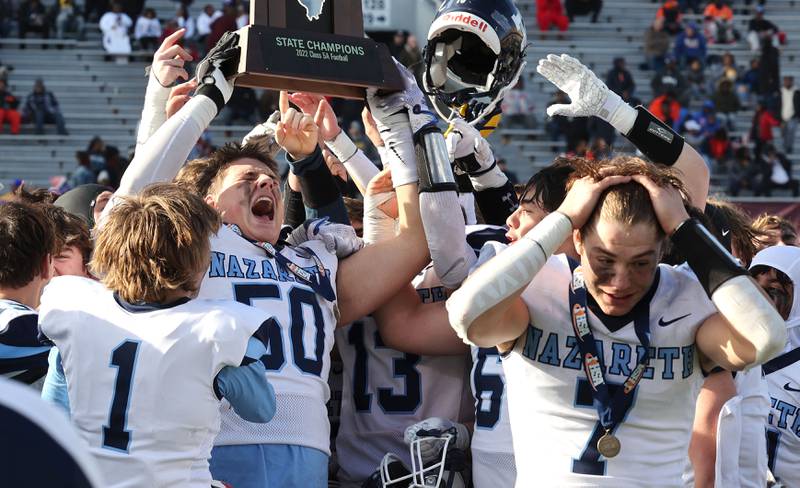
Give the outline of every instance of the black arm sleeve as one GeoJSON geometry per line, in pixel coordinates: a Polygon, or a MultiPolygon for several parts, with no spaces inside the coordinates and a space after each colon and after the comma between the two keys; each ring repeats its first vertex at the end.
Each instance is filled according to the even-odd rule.
{"type": "Polygon", "coordinates": [[[489,189],[474,193],[475,200],[485,223],[492,225],[505,225],[507,218],[519,207],[519,203],[512,182],[508,181],[502,187],[489,189]]]}
{"type": "Polygon", "coordinates": [[[295,228],[303,223],[306,219],[305,210],[302,193],[292,190],[289,186],[287,181],[284,193],[284,207],[285,209],[284,224],[295,228]]]}

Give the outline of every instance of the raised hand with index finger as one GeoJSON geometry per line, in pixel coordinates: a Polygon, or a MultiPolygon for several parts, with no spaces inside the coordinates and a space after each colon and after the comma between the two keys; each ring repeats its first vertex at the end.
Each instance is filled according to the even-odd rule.
{"type": "Polygon", "coordinates": [[[281,90],[279,100],[281,119],[277,124],[276,141],[294,160],[302,159],[313,153],[318,143],[318,128],[311,115],[305,114],[290,106],[288,93],[281,90]]]}
{"type": "Polygon", "coordinates": [[[323,96],[315,94],[296,92],[288,95],[289,101],[295,105],[304,113],[313,117],[318,128],[323,141],[331,141],[335,139],[341,131],[335,113],[328,102],[323,96]]]}
{"type": "Polygon", "coordinates": [[[185,34],[186,29],[182,28],[165,38],[158,50],[154,54],[151,71],[161,85],[165,87],[170,87],[178,79],[189,80],[189,75],[184,66],[185,62],[193,59],[192,55],[178,44],[185,34]]]}

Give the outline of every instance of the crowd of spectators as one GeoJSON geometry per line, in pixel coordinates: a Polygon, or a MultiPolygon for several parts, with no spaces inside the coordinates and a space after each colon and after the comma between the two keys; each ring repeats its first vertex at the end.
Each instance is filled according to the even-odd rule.
{"type": "MultiPolygon", "coordinates": [[[[654,18],[644,32],[643,61],[638,67],[651,73],[652,98],[642,103],[654,114],[681,134],[701,152],[717,181],[735,195],[746,189],[757,195],[770,195],[774,189],[787,189],[797,197],[800,183],[792,177],[791,160],[800,112],[800,93],[791,76],[781,77],[781,45],[787,42],[786,36],[775,23],[767,18],[768,12],[764,2],[749,6],[732,8],[730,0],[665,0],[654,9],[654,18]],[[746,66],[740,66],[730,51],[721,55],[709,53],[709,45],[749,47],[752,57],[746,66]],[[736,125],[736,114],[744,110],[752,110],[754,115],[749,127],[736,125]],[[749,9],[750,17],[745,35],[735,29],[744,22],[734,23],[735,15],[744,15],[749,9]]],[[[591,157],[602,154],[615,142],[615,131],[601,121],[557,116],[546,120],[546,135],[554,142],[564,141],[567,153],[591,157]]],[[[637,105],[636,84],[622,56],[614,59],[605,81],[609,88],[631,104],[637,105]]],[[[537,15],[542,32],[554,27],[567,30],[569,2],[541,0],[537,2],[537,15]]],[[[564,93],[555,93],[547,105],[568,102],[564,93]]]]}

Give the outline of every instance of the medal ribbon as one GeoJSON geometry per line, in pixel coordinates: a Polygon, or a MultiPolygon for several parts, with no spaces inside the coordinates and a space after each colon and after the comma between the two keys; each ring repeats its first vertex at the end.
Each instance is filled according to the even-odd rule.
{"type": "Polygon", "coordinates": [[[629,397],[635,390],[644,373],[650,354],[649,306],[644,307],[635,314],[634,325],[636,335],[644,349],[644,353],[624,383],[612,397],[605,379],[603,359],[598,353],[597,344],[588,322],[587,293],[581,269],[576,263],[570,262],[572,270],[572,281],[569,295],[573,326],[587,379],[591,387],[594,405],[597,410],[600,423],[607,433],[612,432],[623,420],[631,404],[629,397]]]}
{"type": "Polygon", "coordinates": [[[329,301],[336,301],[335,293],[330,282],[330,278],[321,261],[310,249],[307,254],[314,262],[317,269],[316,273],[311,273],[295,263],[283,254],[271,244],[267,242],[255,241],[246,238],[242,233],[238,226],[233,223],[227,226],[238,235],[244,238],[254,245],[264,250],[269,258],[273,258],[277,264],[291,273],[300,281],[311,287],[314,292],[329,301]]]}

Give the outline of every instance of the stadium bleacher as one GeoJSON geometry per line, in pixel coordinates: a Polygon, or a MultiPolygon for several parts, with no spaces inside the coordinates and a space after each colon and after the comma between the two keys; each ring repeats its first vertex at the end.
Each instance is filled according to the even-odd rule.
{"type": "MultiPolygon", "coordinates": [[[[74,151],[84,149],[93,135],[101,135],[107,144],[116,145],[125,155],[135,142],[135,134],[145,87],[144,68],[148,63],[143,52],[134,61],[123,66],[106,60],[97,24],[87,24],[87,40],[0,39],[0,61],[15,67],[9,79],[10,90],[22,101],[30,91],[36,77],[43,77],[46,85],[58,98],[69,129],[69,136],[56,135],[54,126],[48,126],[45,135],[33,135],[31,125],[24,126],[22,135],[0,134],[0,182],[21,178],[34,185],[47,187],[50,176],[67,174],[75,168],[74,151]]],[[[578,17],[561,39],[556,31],[540,33],[535,20],[535,0],[518,0],[518,4],[526,21],[530,45],[525,76],[527,93],[535,108],[535,116],[540,122],[538,129],[516,129],[507,131],[515,144],[519,145],[525,158],[519,161],[509,161],[509,168],[525,179],[537,169],[549,163],[553,155],[552,143],[543,133],[544,109],[554,89],[545,79],[535,74],[536,61],[545,54],[567,52],[591,67],[602,78],[611,67],[613,57],[624,56],[637,84],[636,96],[646,102],[652,99],[650,85],[652,71],[641,71],[643,35],[660,3],[634,0],[606,0],[598,23],[591,24],[588,17],[578,17]]],[[[781,74],[793,74],[800,77],[800,10],[795,0],[769,0],[765,15],[787,33],[789,44],[781,47],[781,74]]],[[[733,53],[739,66],[745,66],[753,56],[744,40],[734,45],[709,45],[709,54],[733,53]]],[[[239,138],[250,128],[241,126],[224,127],[218,121],[210,129],[213,143],[220,143],[228,137],[239,138]]],[[[173,16],[177,3],[169,0],[148,0],[147,6],[155,9],[162,23],[173,16]]],[[[741,1],[734,3],[736,28],[745,35],[750,14],[741,1]]],[[[750,127],[753,111],[745,110],[736,115],[734,136],[746,133],[750,127]]],[[[191,13],[194,17],[205,3],[192,4],[191,13]]],[[[800,179],[800,165],[795,164],[795,177],[800,179]]],[[[698,15],[686,15],[686,19],[701,20],[698,15]]],[[[625,149],[618,138],[616,149],[625,149]]]]}

